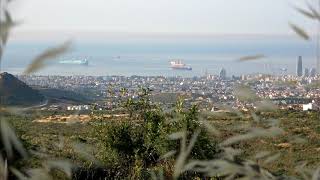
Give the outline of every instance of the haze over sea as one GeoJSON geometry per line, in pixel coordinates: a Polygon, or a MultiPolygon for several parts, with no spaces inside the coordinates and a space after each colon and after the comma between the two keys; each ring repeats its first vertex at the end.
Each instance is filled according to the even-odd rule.
{"type": "MultiPolygon", "coordinates": [[[[196,37],[190,38],[178,37],[154,38],[150,37],[146,38],[122,38],[121,40],[104,38],[93,40],[75,40],[72,51],[52,61],[51,65],[36,73],[43,75],[99,75],[103,76],[110,75],[120,75],[129,76],[133,75],[150,76],[181,76],[188,77],[204,75],[205,71],[211,74],[218,74],[221,68],[226,68],[228,76],[244,74],[259,73],[279,74],[283,73],[290,74],[294,74],[297,58],[299,55],[303,56],[303,66],[309,68],[316,67],[316,62],[315,58],[316,50],[315,42],[306,42],[296,37],[282,36],[216,36],[214,37],[196,37]],[[171,69],[169,63],[170,59],[182,59],[187,65],[192,66],[193,71],[179,71],[171,69]],[[89,59],[89,66],[73,65],[60,65],[54,62],[61,60],[69,60],[72,59],[89,59]],[[267,58],[255,61],[245,62],[238,62],[239,57],[256,54],[264,54],[267,58]],[[288,68],[287,72],[281,71],[281,68],[288,68]]],[[[14,74],[21,74],[26,66],[31,62],[33,58],[47,48],[54,46],[58,44],[48,41],[39,41],[26,40],[22,41],[15,41],[9,42],[4,55],[3,62],[3,70],[14,74]]]]}

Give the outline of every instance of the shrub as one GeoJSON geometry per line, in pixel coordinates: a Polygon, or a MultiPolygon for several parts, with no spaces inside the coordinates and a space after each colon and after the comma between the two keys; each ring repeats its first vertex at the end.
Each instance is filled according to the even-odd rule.
{"type": "MultiPolygon", "coordinates": [[[[126,175],[135,179],[146,178],[150,177],[151,169],[155,167],[162,167],[166,162],[160,161],[160,157],[171,150],[175,150],[180,149],[180,143],[177,141],[169,141],[168,136],[173,133],[183,131],[187,132],[187,139],[190,139],[191,137],[197,130],[202,129],[198,117],[199,115],[197,106],[193,106],[189,109],[185,109],[182,103],[176,103],[180,105],[176,110],[170,113],[175,120],[170,122],[171,117],[166,115],[161,109],[151,103],[148,99],[148,94],[145,90],[144,93],[135,100],[130,99],[130,105],[128,105],[128,101],[126,101],[126,106],[131,117],[128,121],[123,121],[106,123],[100,120],[94,127],[94,136],[102,146],[104,146],[102,153],[107,153],[111,151],[116,153],[117,161],[113,163],[113,167],[118,163],[118,168],[123,170],[126,175]]],[[[198,138],[190,155],[190,158],[204,160],[213,159],[219,151],[216,141],[212,139],[206,131],[202,130],[198,138]]],[[[184,177],[196,177],[201,175],[194,173],[187,173],[184,177]]],[[[172,170],[168,170],[166,166],[166,170],[165,174],[172,173],[172,170]]],[[[103,155],[102,158],[110,158],[106,155],[103,155]]],[[[105,166],[112,166],[112,162],[105,166]]],[[[109,160],[103,159],[104,163],[109,160]]],[[[172,164],[172,159],[168,159],[172,164]]]]}

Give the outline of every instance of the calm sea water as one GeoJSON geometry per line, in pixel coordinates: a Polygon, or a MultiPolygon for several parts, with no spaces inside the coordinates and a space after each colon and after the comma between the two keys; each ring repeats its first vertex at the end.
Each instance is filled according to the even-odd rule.
{"type": "MultiPolygon", "coordinates": [[[[73,49],[71,52],[51,61],[51,65],[40,71],[38,74],[51,75],[123,75],[127,76],[136,75],[145,75],[152,76],[156,75],[171,76],[196,76],[203,75],[206,71],[211,74],[218,74],[221,68],[226,68],[228,76],[252,73],[272,73],[277,74],[284,73],[279,69],[286,68],[289,70],[285,73],[294,74],[297,58],[299,55],[303,56],[303,66],[309,68],[316,66],[315,53],[315,43],[311,42],[306,42],[298,38],[278,37],[236,37],[212,37],[210,38],[199,38],[185,39],[181,38],[171,39],[154,39],[150,38],[147,40],[124,40],[118,41],[114,40],[110,41],[106,40],[92,41],[75,41],[73,49]],[[168,60],[176,58],[183,59],[186,64],[191,65],[194,71],[178,71],[170,69],[168,60]],[[53,62],[60,60],[73,59],[82,59],[86,57],[89,61],[89,66],[71,65],[58,65],[53,62]],[[236,61],[239,57],[257,54],[263,54],[268,57],[262,60],[241,63],[236,61]]],[[[46,42],[10,42],[6,49],[3,61],[3,70],[11,73],[18,74],[22,73],[25,67],[31,62],[32,58],[47,48],[55,45],[54,43],[46,42]]]]}

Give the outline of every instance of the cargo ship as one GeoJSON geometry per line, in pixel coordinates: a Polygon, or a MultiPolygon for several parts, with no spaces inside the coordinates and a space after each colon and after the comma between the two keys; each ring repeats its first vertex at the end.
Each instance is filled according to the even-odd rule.
{"type": "Polygon", "coordinates": [[[181,61],[183,60],[172,60],[171,62],[170,60],[171,67],[172,69],[177,70],[186,70],[191,71],[192,69],[192,67],[188,66],[181,61]]]}
{"type": "Polygon", "coordinates": [[[82,59],[84,60],[60,60],[59,63],[60,64],[76,65],[88,65],[89,63],[87,59],[82,59]]]}

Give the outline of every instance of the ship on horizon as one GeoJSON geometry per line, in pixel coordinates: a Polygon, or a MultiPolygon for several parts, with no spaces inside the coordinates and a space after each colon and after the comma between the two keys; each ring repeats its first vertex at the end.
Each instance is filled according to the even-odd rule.
{"type": "Polygon", "coordinates": [[[173,60],[171,61],[170,62],[171,66],[170,67],[175,70],[186,70],[191,71],[192,69],[192,67],[190,66],[188,66],[181,61],[183,60],[173,60]]]}
{"type": "Polygon", "coordinates": [[[60,64],[77,65],[88,65],[89,63],[90,62],[86,59],[81,59],[83,60],[60,60],[59,63],[60,64]]]}

